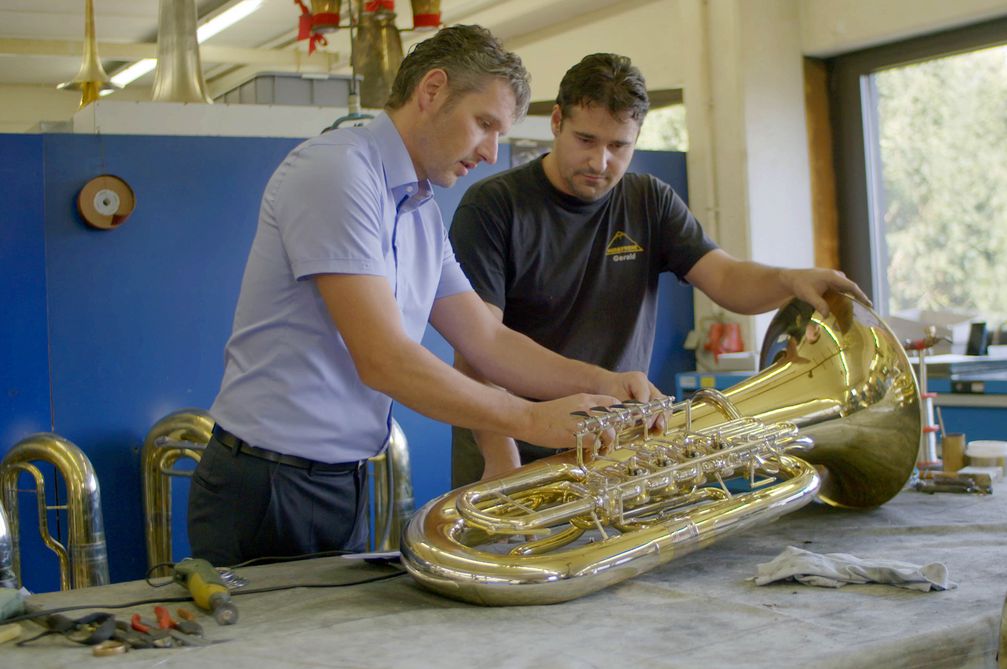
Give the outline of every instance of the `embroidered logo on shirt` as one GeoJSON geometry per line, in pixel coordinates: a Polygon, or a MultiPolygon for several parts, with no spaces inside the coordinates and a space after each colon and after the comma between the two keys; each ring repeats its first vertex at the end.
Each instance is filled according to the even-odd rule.
{"type": "Polygon", "coordinates": [[[608,244],[606,251],[606,256],[610,257],[613,261],[618,262],[635,259],[637,253],[642,253],[644,249],[624,232],[618,231],[613,237],[608,244]]]}

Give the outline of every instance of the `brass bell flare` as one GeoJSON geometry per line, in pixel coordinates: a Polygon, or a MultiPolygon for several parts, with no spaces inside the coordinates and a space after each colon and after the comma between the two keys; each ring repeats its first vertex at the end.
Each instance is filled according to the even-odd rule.
{"type": "Polygon", "coordinates": [[[85,36],[82,63],[77,75],[71,80],[58,85],[56,89],[63,90],[81,91],[81,97],[80,109],[99,99],[101,91],[110,90],[119,90],[120,86],[111,82],[99,59],[95,34],[93,0],[85,0],[85,36]]]}

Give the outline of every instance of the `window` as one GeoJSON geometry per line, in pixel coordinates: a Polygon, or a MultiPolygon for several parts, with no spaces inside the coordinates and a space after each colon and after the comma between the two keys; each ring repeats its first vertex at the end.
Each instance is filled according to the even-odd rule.
{"type": "Polygon", "coordinates": [[[1002,319],[1007,313],[1007,48],[1007,21],[999,21],[839,57],[832,63],[842,264],[845,271],[869,291],[883,315],[913,309],[962,311],[1002,319]]]}

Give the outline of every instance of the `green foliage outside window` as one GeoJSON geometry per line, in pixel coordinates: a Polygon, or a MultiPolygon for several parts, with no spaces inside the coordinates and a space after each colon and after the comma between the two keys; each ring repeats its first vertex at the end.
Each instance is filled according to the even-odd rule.
{"type": "Polygon", "coordinates": [[[879,146],[882,169],[883,197],[880,206],[888,263],[889,311],[893,313],[912,308],[961,311],[1001,317],[1007,314],[1007,45],[880,71],[873,75],[878,95],[879,146]]]}

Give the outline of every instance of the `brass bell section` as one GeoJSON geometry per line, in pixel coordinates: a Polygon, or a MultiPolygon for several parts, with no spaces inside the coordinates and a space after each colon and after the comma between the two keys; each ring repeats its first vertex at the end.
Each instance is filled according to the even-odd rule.
{"type": "MultiPolygon", "coordinates": [[[[162,418],[148,431],[141,454],[148,568],[172,563],[172,489],[171,482],[174,477],[191,477],[192,471],[179,469],[176,465],[179,459],[188,458],[198,463],[212,434],[214,419],[205,410],[189,408],[177,411],[162,418]]],[[[374,500],[371,506],[374,522],[373,549],[377,551],[397,551],[402,530],[414,511],[414,500],[407,440],[399,424],[393,419],[389,444],[384,452],[370,459],[370,475],[374,483],[374,500]]],[[[161,566],[150,573],[155,576],[166,576],[171,574],[168,566],[161,566]]]]}
{"type": "Polygon", "coordinates": [[[80,108],[82,109],[91,103],[98,101],[101,91],[120,88],[111,82],[100,61],[98,54],[95,30],[93,0],[85,0],[85,36],[82,62],[78,73],[72,80],[58,85],[58,90],[69,90],[80,91],[81,95],[80,108]]]}
{"type": "Polygon", "coordinates": [[[152,91],[152,100],[160,102],[212,103],[203,76],[197,32],[197,13],[195,0],[160,0],[159,7],[157,53],[157,63],[152,91]]]}
{"type": "Polygon", "coordinates": [[[28,473],[34,481],[37,500],[39,531],[46,546],[56,554],[59,562],[61,590],[109,584],[108,562],[98,480],[91,463],[79,447],[56,434],[38,433],[21,440],[10,449],[0,462],[0,494],[6,514],[8,540],[0,539],[0,545],[9,542],[13,575],[17,585],[21,582],[19,529],[18,480],[22,473],[28,473]],[[65,482],[65,504],[50,506],[47,501],[44,477],[35,463],[47,463],[55,467],[65,482]],[[66,547],[51,535],[48,526],[48,511],[64,511],[68,526],[66,547]]]}
{"type": "Polygon", "coordinates": [[[737,532],[792,512],[817,497],[831,506],[870,507],[882,504],[903,489],[914,467],[922,426],[918,388],[909,360],[894,334],[869,307],[843,295],[828,295],[831,314],[825,318],[802,302],[793,301],[778,312],[768,331],[762,353],[764,371],[722,393],[708,389],[681,403],[667,397],[644,405],[627,403],[585,415],[576,448],[522,467],[509,474],[452,491],[422,507],[407,526],[402,545],[403,563],[420,584],[445,596],[483,605],[547,604],[578,598],[652,569],[737,532]],[[593,453],[596,434],[610,427],[617,430],[618,442],[608,454],[593,453]],[[641,424],[659,415],[667,426],[661,435],[644,435],[641,424]]]}
{"type": "Polygon", "coordinates": [[[360,87],[360,101],[364,108],[379,109],[383,107],[390,93],[394,80],[404,56],[400,33],[395,24],[396,14],[388,12],[375,12],[373,13],[360,13],[355,33],[353,37],[351,57],[354,75],[363,77],[360,87]]]}
{"type": "Polygon", "coordinates": [[[174,412],[159,420],[147,433],[141,453],[142,482],[145,514],[145,534],[149,569],[162,564],[150,574],[154,576],[167,576],[171,574],[168,564],[172,563],[172,510],[171,503],[172,479],[176,477],[191,477],[192,471],[177,468],[178,460],[185,458],[198,462],[210,438],[214,422],[212,417],[203,410],[190,408],[174,412]]]}

